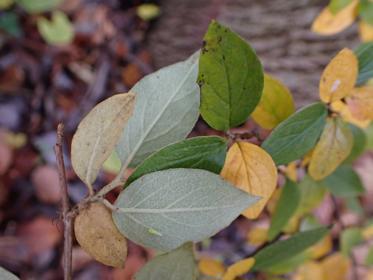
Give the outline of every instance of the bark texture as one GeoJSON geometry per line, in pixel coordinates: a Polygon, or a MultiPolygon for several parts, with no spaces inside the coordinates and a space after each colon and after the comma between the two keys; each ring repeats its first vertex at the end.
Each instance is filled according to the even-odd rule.
{"type": "Polygon", "coordinates": [[[292,91],[298,107],[318,99],[318,84],[322,70],[330,59],[343,47],[354,48],[359,43],[356,25],[337,35],[325,38],[311,32],[310,27],[313,20],[323,7],[327,6],[327,1],[321,0],[172,0],[161,0],[162,15],[152,30],[148,40],[148,46],[153,55],[157,68],[176,62],[185,58],[201,46],[203,35],[211,19],[216,19],[240,34],[255,48],[263,63],[265,70],[282,80],[292,91]]]}

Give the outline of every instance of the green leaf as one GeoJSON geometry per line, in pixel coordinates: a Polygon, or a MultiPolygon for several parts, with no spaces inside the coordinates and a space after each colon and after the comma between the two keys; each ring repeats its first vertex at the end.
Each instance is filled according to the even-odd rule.
{"type": "Polygon", "coordinates": [[[198,119],[199,113],[199,88],[196,82],[198,73],[198,60],[199,54],[195,53],[188,60],[171,65],[162,69],[143,78],[130,90],[136,94],[136,103],[134,112],[125,129],[117,146],[117,152],[123,166],[128,166],[129,162],[134,168],[152,153],[170,144],[184,139],[190,132],[198,119]]]}
{"type": "Polygon", "coordinates": [[[351,251],[353,247],[361,243],[363,239],[362,237],[361,230],[360,228],[348,228],[342,232],[340,240],[340,245],[341,251],[347,258],[351,253],[351,251]]]}
{"type": "Polygon", "coordinates": [[[310,214],[304,217],[301,222],[300,225],[299,231],[305,231],[314,229],[318,228],[322,226],[318,220],[314,215],[310,214]]]}
{"type": "Polygon", "coordinates": [[[146,247],[150,247],[164,251],[170,251],[189,241],[198,242],[215,234],[228,225],[245,209],[257,201],[257,197],[251,196],[242,191],[223,180],[220,176],[204,170],[179,168],[160,171],[145,175],[128,186],[119,196],[115,204],[119,209],[113,213],[114,222],[122,233],[131,240],[146,247]]]}
{"type": "Polygon", "coordinates": [[[154,19],[158,17],[161,13],[161,11],[158,5],[151,3],[146,3],[139,5],[136,9],[136,13],[138,17],[145,21],[149,21],[154,19]]]}
{"type": "Polygon", "coordinates": [[[373,2],[370,0],[360,0],[359,10],[359,14],[362,19],[369,24],[373,25],[373,2]]]}
{"type": "Polygon", "coordinates": [[[331,191],[333,195],[341,197],[355,197],[360,195],[364,192],[364,188],[360,179],[358,175],[351,166],[347,165],[342,165],[334,172],[323,180],[322,184],[331,191]]]}
{"type": "Polygon", "coordinates": [[[328,8],[334,15],[336,14],[351,3],[353,1],[351,0],[331,0],[328,6],[328,8]]]}
{"type": "Polygon", "coordinates": [[[221,25],[217,21],[212,21],[204,38],[204,43],[200,60],[198,82],[201,88],[201,106],[200,110],[203,118],[211,127],[218,130],[225,131],[232,127],[235,127],[245,122],[260,100],[263,88],[263,71],[262,66],[254,50],[240,37],[229,29],[221,25]]]}
{"type": "Polygon", "coordinates": [[[3,280],[18,280],[19,278],[13,274],[1,267],[0,268],[0,279],[3,280]]]}
{"type": "Polygon", "coordinates": [[[62,0],[16,0],[17,3],[24,9],[28,12],[31,13],[37,13],[49,11],[55,8],[64,1],[62,0]]]}
{"type": "Polygon", "coordinates": [[[188,139],[168,146],[153,154],[142,163],[128,179],[126,185],[128,185],[145,174],[172,168],[187,168],[204,169],[219,174],[224,164],[226,154],[227,144],[224,138],[212,136],[210,137],[197,137],[188,139]]]}
{"type": "Polygon", "coordinates": [[[261,270],[269,268],[290,258],[302,252],[308,248],[315,244],[320,240],[330,231],[326,228],[319,228],[317,229],[311,230],[298,233],[288,239],[277,242],[266,247],[258,252],[254,257],[256,261],[253,270],[261,270]]]}
{"type": "Polygon", "coordinates": [[[48,43],[54,45],[65,45],[70,43],[73,39],[74,35],[74,31],[73,26],[68,17],[64,13],[59,11],[55,11],[52,15],[51,21],[43,17],[39,17],[37,21],[37,26],[40,33],[44,40],[48,43]]]}
{"type": "Polygon", "coordinates": [[[149,261],[135,276],[135,280],[148,280],[152,279],[173,280],[193,280],[197,279],[197,275],[198,273],[193,250],[193,243],[187,243],[182,246],[168,253],[163,254],[157,256],[149,261]]]}
{"type": "Polygon", "coordinates": [[[348,197],[344,199],[348,208],[349,209],[353,212],[359,215],[363,215],[364,214],[364,210],[361,204],[359,199],[356,197],[348,197]]]}
{"type": "Polygon", "coordinates": [[[303,179],[299,184],[299,188],[301,193],[301,197],[298,209],[297,210],[297,214],[300,215],[308,214],[310,212],[321,203],[323,199],[326,192],[326,190],[324,186],[319,182],[313,180],[310,176],[306,175],[303,179]]]}
{"type": "Polygon", "coordinates": [[[359,157],[364,151],[366,147],[367,141],[367,137],[364,131],[360,128],[354,125],[350,124],[349,126],[354,138],[353,142],[353,146],[350,154],[346,160],[345,159],[345,163],[351,163],[359,157]]]}
{"type": "Polygon", "coordinates": [[[357,83],[357,85],[362,85],[366,83],[369,79],[373,78],[373,42],[367,42],[369,43],[364,43],[362,44],[354,51],[358,59],[359,63],[359,73],[357,83]]]}
{"type": "Polygon", "coordinates": [[[369,125],[365,130],[366,135],[367,139],[366,144],[366,149],[369,150],[373,150],[373,123],[369,125]]]}
{"type": "Polygon", "coordinates": [[[269,240],[271,240],[277,236],[286,225],[297,209],[300,201],[301,195],[299,190],[299,186],[297,186],[292,180],[287,180],[285,185],[282,190],[279,200],[272,218],[271,223],[269,230],[268,235],[269,240]]]}
{"type": "Polygon", "coordinates": [[[369,250],[367,256],[365,258],[365,265],[369,266],[373,266],[373,247],[369,248],[369,250]]]}
{"type": "Polygon", "coordinates": [[[18,37],[22,35],[22,30],[20,25],[19,22],[18,16],[13,12],[5,12],[1,14],[0,19],[0,29],[4,30],[6,32],[11,35],[18,37]]]}
{"type": "Polygon", "coordinates": [[[295,271],[299,266],[309,260],[309,256],[305,253],[307,252],[302,252],[302,253],[295,255],[290,258],[280,262],[272,266],[265,269],[266,272],[268,273],[277,275],[290,273],[295,271]]]}
{"type": "Polygon", "coordinates": [[[292,115],[275,128],[268,138],[264,142],[262,146],[272,157],[277,165],[286,164],[298,159],[304,155],[314,147],[326,123],[327,110],[324,104],[320,103],[315,103],[298,111],[292,115]]]}
{"type": "Polygon", "coordinates": [[[114,150],[110,155],[105,161],[102,166],[102,169],[107,172],[114,174],[118,174],[121,168],[121,162],[116,152],[114,150]]]}

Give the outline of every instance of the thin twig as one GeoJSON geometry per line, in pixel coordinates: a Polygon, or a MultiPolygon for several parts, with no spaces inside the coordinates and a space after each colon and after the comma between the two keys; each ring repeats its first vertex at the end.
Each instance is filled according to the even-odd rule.
{"type": "Polygon", "coordinates": [[[64,128],[63,124],[59,124],[57,130],[57,141],[55,147],[54,146],[55,151],[59,176],[59,182],[62,194],[62,210],[64,229],[64,241],[63,260],[64,280],[72,280],[72,224],[73,216],[68,214],[70,210],[67,185],[65,168],[63,156],[63,137],[64,128]]]}

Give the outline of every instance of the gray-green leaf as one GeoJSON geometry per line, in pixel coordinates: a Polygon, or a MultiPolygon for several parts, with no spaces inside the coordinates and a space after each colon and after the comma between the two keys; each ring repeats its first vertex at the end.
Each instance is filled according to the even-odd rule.
{"type": "Polygon", "coordinates": [[[334,172],[323,180],[323,185],[330,190],[333,195],[341,197],[355,197],[360,195],[364,192],[364,188],[360,179],[358,175],[351,166],[346,165],[342,165],[334,172]]]}
{"type": "Polygon", "coordinates": [[[298,159],[303,156],[314,147],[326,123],[327,111],[326,106],[321,103],[314,103],[296,112],[274,129],[268,138],[264,142],[262,146],[272,157],[277,165],[285,164],[298,159]]]}
{"type": "Polygon", "coordinates": [[[351,152],[347,159],[346,158],[345,163],[351,163],[359,157],[364,151],[366,147],[367,143],[367,137],[365,131],[358,127],[354,125],[350,124],[349,126],[354,138],[353,145],[351,152]]]}
{"type": "Polygon", "coordinates": [[[220,137],[210,136],[212,137],[197,137],[184,140],[166,147],[148,157],[135,171],[128,179],[126,185],[128,185],[143,175],[157,171],[173,168],[187,168],[204,169],[219,174],[224,164],[226,154],[227,144],[225,140],[220,137]]]}
{"type": "Polygon", "coordinates": [[[269,268],[274,265],[283,262],[292,257],[300,253],[316,243],[320,240],[327,234],[328,230],[327,228],[319,228],[317,229],[311,230],[298,233],[288,239],[280,241],[266,247],[258,252],[254,257],[256,261],[253,270],[263,270],[269,268]]]}
{"type": "Polygon", "coordinates": [[[200,241],[213,235],[231,223],[245,209],[257,201],[257,197],[251,196],[228,183],[219,176],[211,172],[199,169],[188,169],[180,168],[160,171],[148,174],[143,176],[128,186],[119,196],[115,204],[118,210],[113,212],[113,219],[121,233],[136,243],[163,251],[170,251],[189,241],[200,241]]]}
{"type": "Polygon", "coordinates": [[[366,83],[369,79],[373,78],[373,58],[372,60],[373,54],[373,42],[367,42],[369,43],[364,43],[359,46],[355,51],[356,56],[358,57],[359,65],[359,73],[357,83],[357,85],[362,85],[366,83]]]}
{"type": "Polygon", "coordinates": [[[116,150],[122,162],[123,166],[127,166],[130,162],[132,166],[136,166],[155,151],[168,145],[184,139],[192,129],[198,119],[199,111],[199,88],[196,82],[198,73],[198,63],[199,53],[195,53],[188,60],[171,65],[145,77],[136,84],[130,91],[136,93],[136,103],[133,115],[129,121],[116,150]]]}
{"type": "Polygon", "coordinates": [[[0,268],[0,279],[3,280],[18,280],[19,278],[10,272],[1,267],[0,268]]]}
{"type": "Polygon", "coordinates": [[[193,248],[193,244],[190,242],[168,253],[163,254],[157,256],[148,262],[135,276],[135,280],[149,280],[153,279],[168,280],[193,280],[197,279],[197,275],[198,273],[194,256],[193,248]]]}
{"type": "Polygon", "coordinates": [[[299,190],[299,186],[292,181],[288,179],[285,185],[282,190],[279,200],[274,213],[272,217],[271,224],[269,229],[268,236],[269,240],[271,240],[277,236],[286,225],[296,211],[298,207],[300,201],[301,195],[299,190]]]}
{"type": "Polygon", "coordinates": [[[262,66],[254,50],[240,37],[229,29],[221,25],[217,21],[212,21],[204,38],[204,44],[201,55],[199,67],[200,67],[198,81],[201,87],[201,114],[203,118],[209,125],[215,129],[225,131],[232,127],[238,126],[244,122],[259,102],[262,94],[264,79],[262,66]]]}

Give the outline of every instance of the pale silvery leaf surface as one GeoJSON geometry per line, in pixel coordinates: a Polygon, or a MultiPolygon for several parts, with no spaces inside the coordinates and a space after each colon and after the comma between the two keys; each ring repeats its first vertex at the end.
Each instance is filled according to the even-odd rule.
{"type": "Polygon", "coordinates": [[[136,94],[136,103],[134,112],[125,129],[117,146],[117,151],[123,166],[127,166],[130,162],[132,166],[136,166],[152,153],[167,145],[183,139],[187,136],[194,126],[199,116],[199,87],[197,83],[199,51],[191,56],[188,60],[163,68],[145,77],[141,80],[130,90],[136,94]]]}
{"type": "Polygon", "coordinates": [[[198,273],[195,259],[193,249],[193,244],[189,242],[178,248],[168,253],[162,254],[155,257],[148,262],[135,276],[135,280],[155,280],[159,279],[166,280],[193,280],[197,279],[197,275],[198,273]]]}
{"type": "Polygon", "coordinates": [[[198,242],[213,235],[230,224],[235,219],[239,216],[242,211],[257,201],[259,197],[251,196],[223,180],[220,176],[205,170],[177,168],[155,172],[143,176],[128,186],[119,196],[115,204],[118,209],[113,212],[114,221],[121,233],[136,243],[163,251],[170,251],[189,241],[198,242]]]}

